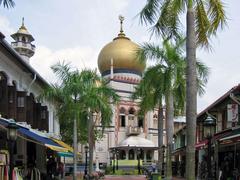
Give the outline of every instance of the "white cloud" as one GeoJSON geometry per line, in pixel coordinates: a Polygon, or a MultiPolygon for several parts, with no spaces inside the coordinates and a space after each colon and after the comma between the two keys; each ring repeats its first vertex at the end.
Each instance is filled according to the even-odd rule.
{"type": "Polygon", "coordinates": [[[10,25],[10,24],[9,20],[5,17],[0,15],[0,31],[7,37],[14,33],[15,32],[14,30],[10,25]]]}
{"type": "Polygon", "coordinates": [[[36,54],[30,59],[30,63],[37,71],[40,75],[48,81],[53,83],[56,79],[56,77],[53,73],[50,67],[54,64],[60,61],[61,62],[66,61],[64,62],[70,63],[73,68],[75,68],[75,67],[79,69],[86,68],[90,68],[92,69],[97,68],[97,55],[92,48],[88,47],[76,47],[64,49],[53,51],[45,46],[39,46],[38,48],[37,46],[36,54]]]}

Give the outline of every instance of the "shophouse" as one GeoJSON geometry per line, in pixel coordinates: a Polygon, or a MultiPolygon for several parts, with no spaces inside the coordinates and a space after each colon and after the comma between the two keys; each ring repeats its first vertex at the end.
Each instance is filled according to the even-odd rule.
{"type": "MultiPolygon", "coordinates": [[[[5,36],[0,32],[0,113],[1,117],[0,126],[0,156],[4,158],[3,154],[9,152],[8,143],[6,135],[6,130],[9,119],[13,119],[21,127],[18,132],[18,136],[14,150],[14,165],[23,167],[25,169],[32,165],[38,168],[41,173],[46,173],[46,153],[47,149],[44,145],[48,142],[47,144],[57,145],[49,139],[48,141],[49,136],[56,138],[60,138],[59,124],[56,115],[54,106],[51,102],[37,100],[38,96],[48,84],[37,72],[30,64],[30,58],[34,55],[35,49],[35,45],[32,43],[34,39],[25,26],[23,21],[21,26],[17,32],[10,36],[15,40],[10,44],[5,40],[5,36]]],[[[5,164],[8,162],[0,162],[0,168],[5,164]]]]}

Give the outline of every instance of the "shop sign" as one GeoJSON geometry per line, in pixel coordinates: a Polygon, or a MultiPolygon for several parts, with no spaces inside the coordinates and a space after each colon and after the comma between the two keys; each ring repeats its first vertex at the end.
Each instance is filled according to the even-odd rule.
{"type": "Polygon", "coordinates": [[[228,122],[232,122],[232,127],[235,127],[239,119],[238,110],[238,104],[228,104],[227,107],[227,114],[228,122]]]}

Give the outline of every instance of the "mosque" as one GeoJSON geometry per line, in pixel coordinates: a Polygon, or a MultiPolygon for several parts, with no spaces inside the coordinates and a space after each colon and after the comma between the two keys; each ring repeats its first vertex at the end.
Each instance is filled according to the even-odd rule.
{"type": "MultiPolygon", "coordinates": [[[[123,30],[123,22],[124,18],[120,15],[120,32],[113,40],[113,41],[105,45],[100,52],[98,58],[98,68],[103,78],[107,79],[109,86],[113,88],[120,97],[119,103],[113,106],[112,105],[113,113],[112,122],[110,127],[106,129],[105,134],[103,139],[96,143],[95,150],[95,158],[101,163],[109,163],[113,156],[112,152],[118,155],[118,159],[137,160],[138,154],[143,162],[155,162],[158,158],[158,154],[157,150],[158,144],[158,126],[157,109],[147,113],[143,116],[139,116],[139,111],[138,100],[133,100],[131,97],[136,87],[140,82],[146,66],[145,64],[138,61],[136,57],[136,52],[139,46],[128,37],[126,35],[123,30]]],[[[175,126],[179,126],[179,124],[185,124],[181,121],[175,122],[175,126]]],[[[166,140],[164,131],[163,141],[165,145],[166,140]]]]}

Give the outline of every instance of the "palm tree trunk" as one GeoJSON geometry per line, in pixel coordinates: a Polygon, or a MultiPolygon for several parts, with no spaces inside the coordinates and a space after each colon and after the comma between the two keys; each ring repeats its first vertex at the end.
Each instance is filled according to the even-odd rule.
{"type": "Polygon", "coordinates": [[[162,100],[159,101],[158,116],[158,149],[159,147],[158,154],[158,172],[159,172],[161,176],[162,174],[163,157],[164,159],[163,154],[163,148],[162,150],[163,144],[163,113],[162,100]]]}
{"type": "Polygon", "coordinates": [[[73,126],[74,133],[73,137],[74,149],[74,171],[73,180],[77,180],[77,146],[78,148],[77,143],[77,124],[76,115],[75,113],[74,122],[74,128],[73,126]]]}
{"type": "Polygon", "coordinates": [[[168,93],[168,95],[166,97],[166,124],[167,140],[167,144],[166,153],[167,151],[166,158],[166,180],[172,180],[172,154],[173,136],[173,129],[174,121],[173,123],[174,114],[173,99],[173,95],[171,89],[168,93]]]}
{"type": "Polygon", "coordinates": [[[93,170],[93,158],[94,142],[94,138],[93,123],[93,116],[90,110],[89,111],[89,118],[88,131],[88,135],[89,151],[89,174],[91,177],[93,170]]]}
{"type": "Polygon", "coordinates": [[[192,3],[190,3],[188,7],[187,14],[187,41],[186,45],[187,59],[187,69],[186,76],[187,80],[186,91],[186,115],[187,137],[186,158],[186,179],[189,180],[195,180],[195,148],[196,126],[196,109],[197,95],[196,74],[196,38],[194,22],[194,11],[192,7],[192,3]]]}

